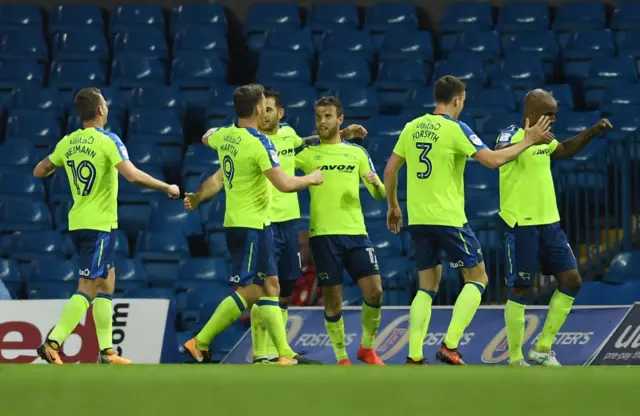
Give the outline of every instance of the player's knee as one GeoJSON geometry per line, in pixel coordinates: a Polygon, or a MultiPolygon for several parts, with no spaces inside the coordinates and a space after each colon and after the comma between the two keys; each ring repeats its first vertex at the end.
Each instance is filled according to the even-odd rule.
{"type": "Polygon", "coordinates": [[[78,284],[77,290],[87,295],[92,299],[95,298],[99,290],[99,280],[105,280],[103,279],[92,279],[80,278],[78,284]]]}
{"type": "Polygon", "coordinates": [[[277,277],[275,276],[271,276],[266,278],[264,286],[264,291],[266,296],[273,297],[279,297],[281,288],[277,277]]]}
{"type": "Polygon", "coordinates": [[[484,262],[481,262],[476,265],[470,268],[462,268],[462,275],[465,282],[476,282],[482,284],[485,288],[488,286],[489,280],[486,271],[484,262]]]}
{"type": "Polygon", "coordinates": [[[381,282],[381,278],[371,278],[369,284],[366,285],[366,289],[363,292],[363,296],[365,300],[368,304],[375,305],[380,305],[382,300],[382,295],[383,291],[381,282]]]}
{"type": "Polygon", "coordinates": [[[533,287],[527,287],[523,286],[521,287],[511,287],[509,291],[509,299],[516,301],[519,303],[527,303],[527,301],[533,297],[533,287]]]}
{"type": "Polygon", "coordinates": [[[296,285],[296,281],[294,280],[286,280],[281,282],[280,283],[280,298],[290,298],[292,295],[295,289],[296,285]]]}
{"type": "Polygon", "coordinates": [[[578,270],[571,270],[571,271],[560,273],[558,277],[559,283],[560,288],[565,289],[568,291],[576,293],[581,289],[582,285],[582,280],[578,270]]]}
{"type": "Polygon", "coordinates": [[[328,316],[334,316],[340,313],[342,309],[342,289],[341,285],[326,287],[323,290],[323,295],[325,306],[325,311],[328,316]]]}

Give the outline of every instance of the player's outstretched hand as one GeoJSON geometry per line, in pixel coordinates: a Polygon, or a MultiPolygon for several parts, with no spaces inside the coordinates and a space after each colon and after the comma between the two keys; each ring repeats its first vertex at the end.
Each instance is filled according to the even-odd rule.
{"type": "Polygon", "coordinates": [[[363,138],[368,135],[367,131],[362,125],[352,124],[341,130],[340,133],[342,139],[351,140],[357,138],[363,138]]]}
{"type": "Polygon", "coordinates": [[[176,185],[170,185],[167,193],[169,198],[172,199],[178,199],[180,196],[180,190],[178,186],[176,185]]]}
{"type": "Polygon", "coordinates": [[[199,196],[197,194],[193,193],[185,193],[184,204],[186,210],[190,212],[194,211],[199,206],[200,200],[199,196]]]}
{"type": "Polygon", "coordinates": [[[390,232],[396,234],[400,232],[402,228],[403,218],[402,211],[399,206],[397,207],[389,207],[387,214],[387,226],[390,232]]]}
{"type": "Polygon", "coordinates": [[[535,125],[530,126],[530,120],[527,118],[525,121],[525,140],[526,140],[533,145],[544,144],[550,143],[550,141],[547,134],[550,133],[551,127],[551,119],[547,116],[541,116],[535,125]]]}
{"type": "Polygon", "coordinates": [[[366,182],[372,185],[377,186],[379,185],[379,181],[377,175],[372,171],[370,171],[364,175],[364,180],[365,178],[366,182]]]}
{"type": "Polygon", "coordinates": [[[613,128],[612,123],[607,119],[601,119],[591,128],[595,130],[596,134],[600,134],[610,130],[613,128]]]}
{"type": "Polygon", "coordinates": [[[324,180],[323,174],[319,168],[318,168],[308,175],[311,180],[312,185],[319,185],[323,184],[324,180]]]}

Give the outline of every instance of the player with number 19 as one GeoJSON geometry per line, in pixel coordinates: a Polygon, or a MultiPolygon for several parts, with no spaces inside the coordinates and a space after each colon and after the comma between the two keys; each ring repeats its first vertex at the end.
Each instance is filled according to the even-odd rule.
{"type": "Polygon", "coordinates": [[[488,168],[497,168],[513,160],[530,146],[548,140],[544,137],[550,127],[549,119],[543,116],[535,126],[530,127],[527,120],[525,131],[525,139],[517,146],[494,152],[487,148],[467,124],[458,120],[466,99],[465,84],[453,76],[445,76],[436,81],[434,88],[436,107],[433,114],[426,114],[408,123],[403,130],[385,169],[385,183],[388,205],[387,226],[392,233],[399,233],[402,227],[402,214],[397,197],[397,174],[402,165],[407,164],[407,201],[409,220],[409,228],[415,252],[419,283],[419,289],[411,305],[410,314],[408,365],[426,365],[423,355],[423,344],[429,325],[432,301],[436,294],[440,282],[442,269],[440,255],[443,250],[452,264],[461,267],[465,285],[456,301],[448,330],[437,356],[440,361],[454,365],[465,365],[457,349],[462,335],[472,320],[480,304],[482,295],[488,282],[480,244],[466,220],[463,177],[467,157],[473,157],[488,168]]]}
{"type": "Polygon", "coordinates": [[[143,187],[166,192],[171,199],[180,197],[179,187],[160,181],[137,169],[129,160],[126,148],[118,136],[104,129],[108,116],[108,107],[100,91],[94,87],[78,91],[74,103],[76,112],[84,127],[64,137],[56,146],[54,152],[39,163],[34,170],[34,176],[45,179],[58,168],[65,168],[74,203],[69,213],[69,230],[78,251],[79,280],[78,289],[66,305],[57,324],[42,346],[38,348],[38,355],[48,363],[61,364],[60,351],[63,343],[76,327],[92,303],[94,318],[100,351],[99,362],[105,364],[131,364],[130,360],[119,357],[112,348],[112,299],[115,283],[115,271],[113,259],[115,244],[114,230],[118,228],[117,205],[119,171],[129,182],[143,187]]]}

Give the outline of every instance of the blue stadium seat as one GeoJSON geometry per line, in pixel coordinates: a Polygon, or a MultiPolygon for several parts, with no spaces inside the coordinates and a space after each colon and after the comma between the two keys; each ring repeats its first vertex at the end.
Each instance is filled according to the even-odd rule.
{"type": "Polygon", "coordinates": [[[300,12],[296,3],[255,3],[250,5],[247,11],[245,22],[245,32],[249,33],[254,32],[265,32],[271,28],[278,27],[299,28],[301,25],[300,12]]]}
{"type": "Polygon", "coordinates": [[[547,4],[543,2],[531,1],[533,2],[524,2],[506,3],[500,8],[500,12],[498,20],[497,29],[503,32],[513,32],[541,30],[545,30],[549,29],[550,22],[549,11],[547,4]]]}
{"type": "Polygon", "coordinates": [[[171,14],[171,30],[173,35],[184,29],[188,29],[198,26],[202,26],[212,31],[216,26],[221,32],[226,34],[228,29],[228,23],[225,10],[223,5],[219,3],[194,3],[190,4],[177,5],[173,8],[171,14]]]}
{"type": "Polygon", "coordinates": [[[363,214],[366,221],[374,220],[376,221],[385,218],[386,212],[386,207],[384,201],[380,201],[375,199],[365,190],[361,190],[360,195],[360,200],[363,214]]]}
{"type": "MultiPolygon", "coordinates": [[[[73,200],[68,179],[65,171],[59,168],[48,180],[49,198],[53,204],[69,203],[72,204],[73,200]]],[[[68,213],[68,209],[64,214],[68,213]]],[[[65,217],[65,223],[67,220],[65,217]]],[[[61,224],[58,221],[57,224],[61,224]]],[[[70,210],[71,205],[69,205],[70,210]]]]}
{"type": "MultiPolygon", "coordinates": [[[[68,196],[69,200],[63,201],[58,201],[52,197],[51,199],[53,203],[53,218],[56,230],[61,231],[68,231],[68,214],[73,205],[71,194],[69,192],[68,196]]],[[[63,174],[65,181],[67,176],[63,174]]]]}
{"type": "Polygon", "coordinates": [[[46,42],[42,33],[38,31],[16,32],[3,33],[0,38],[0,59],[5,60],[35,59],[40,62],[48,62],[49,58],[49,54],[46,42]]]}
{"type": "Polygon", "coordinates": [[[143,142],[136,142],[134,143],[128,143],[126,147],[131,161],[134,165],[142,167],[142,169],[146,169],[147,166],[151,166],[156,169],[160,169],[164,163],[161,155],[156,146],[151,143],[143,142]]]}
{"type": "Polygon", "coordinates": [[[574,107],[573,93],[571,87],[567,84],[557,84],[555,85],[547,85],[543,88],[547,91],[553,96],[557,103],[559,109],[563,109],[573,111],[574,107]]]}
{"type": "Polygon", "coordinates": [[[45,258],[34,261],[26,270],[25,277],[25,282],[75,282],[78,278],[78,266],[76,262],[72,260],[60,261],[60,259],[50,258],[45,258]]]}
{"type": "Polygon", "coordinates": [[[381,115],[370,120],[366,123],[366,127],[370,135],[375,136],[390,136],[394,139],[398,137],[407,122],[411,121],[411,117],[407,115],[381,115]]]}
{"type": "Polygon", "coordinates": [[[11,258],[20,261],[31,261],[43,259],[65,259],[69,258],[72,251],[72,245],[65,241],[60,233],[55,231],[42,231],[40,232],[31,232],[14,234],[11,246],[11,258]]]}
{"type": "Polygon", "coordinates": [[[635,31],[621,32],[617,32],[615,35],[617,48],[620,55],[626,55],[631,56],[637,59],[640,57],[640,30],[633,30],[635,31]]]}
{"type": "Polygon", "coordinates": [[[25,175],[29,175],[31,172],[33,167],[40,161],[37,152],[29,142],[20,142],[0,144],[0,166],[5,167],[7,172],[17,172],[17,168],[25,168],[24,171],[25,175]]]}
{"type": "Polygon", "coordinates": [[[119,256],[114,260],[117,277],[116,287],[123,281],[129,282],[132,281],[147,282],[146,270],[140,261],[136,259],[131,259],[119,256]]]}
{"type": "MultiPolygon", "coordinates": [[[[149,193],[143,194],[143,198],[138,197],[141,194],[132,194],[126,195],[123,193],[124,189],[120,188],[119,193],[118,217],[119,225],[119,229],[123,230],[126,234],[128,239],[132,240],[138,237],[139,233],[146,229],[148,216],[150,211],[150,206],[148,202],[153,197],[146,197],[149,193]],[[121,203],[126,201],[127,197],[130,197],[132,204],[121,203]]],[[[151,169],[145,169],[146,172],[155,172],[151,169]]]]}
{"type": "Polygon", "coordinates": [[[175,34],[173,40],[173,48],[176,55],[196,53],[219,58],[225,61],[229,60],[229,52],[227,39],[225,34],[222,30],[217,30],[211,26],[194,26],[185,28],[175,34]]]}
{"type": "Polygon", "coordinates": [[[314,114],[313,110],[307,109],[294,109],[286,112],[286,122],[296,131],[299,136],[304,137],[311,135],[315,130],[315,123],[314,114]]]}
{"type": "Polygon", "coordinates": [[[343,306],[360,306],[363,300],[362,295],[360,288],[356,285],[343,285],[343,306]]]}
{"type": "Polygon", "coordinates": [[[201,143],[196,143],[188,146],[183,161],[181,174],[183,177],[195,175],[202,175],[211,176],[219,167],[219,160],[216,152],[201,143]]]}
{"type": "Polygon", "coordinates": [[[126,298],[149,299],[167,299],[170,301],[170,305],[175,305],[176,300],[173,291],[168,288],[164,288],[157,287],[153,288],[142,288],[129,291],[125,293],[126,298]]]}
{"type": "Polygon", "coordinates": [[[435,65],[434,70],[434,81],[445,75],[452,75],[461,79],[469,86],[484,86],[486,83],[486,75],[483,68],[483,62],[480,57],[469,55],[465,56],[459,55],[459,56],[451,59],[438,61],[435,65]]]}
{"type": "Polygon", "coordinates": [[[160,60],[152,58],[147,58],[130,55],[115,57],[112,63],[110,81],[111,85],[117,86],[121,88],[134,88],[148,86],[160,86],[166,84],[166,72],[165,68],[160,60]]]}
{"type": "Polygon", "coordinates": [[[380,60],[417,60],[430,62],[434,60],[434,53],[433,40],[430,33],[425,31],[414,32],[409,36],[404,32],[390,32],[385,35],[380,46],[380,60]]]}
{"type": "Polygon", "coordinates": [[[110,26],[110,33],[115,33],[130,30],[150,28],[163,32],[165,31],[165,22],[162,8],[160,6],[143,4],[133,4],[131,5],[122,5],[114,7],[111,11],[110,26]]]}
{"type": "Polygon", "coordinates": [[[275,84],[307,85],[311,84],[311,70],[308,62],[304,57],[289,53],[262,53],[259,61],[257,73],[257,80],[260,84],[273,86],[275,84]]]}
{"type": "Polygon", "coordinates": [[[229,277],[230,270],[228,262],[223,259],[215,258],[191,258],[182,265],[179,272],[178,279],[181,280],[197,280],[216,281],[227,282],[229,277]]]}
{"type": "Polygon", "coordinates": [[[503,111],[499,111],[496,113],[490,114],[484,121],[484,122],[478,125],[477,133],[481,133],[487,137],[483,140],[485,144],[494,143],[499,133],[504,129],[513,124],[520,124],[522,119],[522,113],[514,112],[507,113],[503,111]]]}
{"type": "Polygon", "coordinates": [[[43,22],[42,13],[39,7],[33,4],[4,4],[0,6],[0,25],[3,31],[20,30],[42,30],[43,22]]]}
{"type": "Polygon", "coordinates": [[[598,29],[605,29],[607,19],[605,5],[601,3],[588,1],[573,2],[563,3],[558,6],[552,28],[557,31],[570,32],[574,32],[598,29]]]}
{"type": "Polygon", "coordinates": [[[165,230],[172,230],[172,232],[178,232],[182,231],[184,235],[188,237],[196,235],[203,234],[202,224],[200,219],[199,212],[189,212],[185,210],[183,201],[177,200],[162,199],[151,203],[151,209],[148,221],[148,231],[153,232],[161,232],[165,230]]]}
{"type": "Polygon", "coordinates": [[[129,257],[130,253],[130,250],[126,233],[122,230],[118,229],[112,231],[112,236],[115,240],[114,246],[114,250],[115,256],[120,257],[129,257]]]}
{"type": "MultiPolygon", "coordinates": [[[[135,185],[127,181],[123,176],[119,176],[119,187],[118,202],[123,203],[128,203],[139,204],[151,201],[153,201],[166,196],[162,193],[135,185]]],[[[165,180],[162,170],[158,169],[147,168],[145,172],[153,177],[161,180],[165,180]]],[[[141,219],[137,219],[137,221],[142,221],[141,219]]],[[[147,217],[145,215],[145,223],[147,217]]]]}
{"type": "Polygon", "coordinates": [[[603,279],[604,282],[614,284],[621,284],[639,281],[637,274],[638,267],[640,266],[640,252],[635,251],[633,252],[624,252],[615,256],[611,263],[610,270],[605,275],[603,279]]]}
{"type": "Polygon", "coordinates": [[[341,100],[346,115],[350,118],[368,118],[378,114],[379,108],[379,102],[375,90],[372,88],[351,88],[345,87],[338,90],[336,94],[341,100]]]}
{"type": "MultiPolygon", "coordinates": [[[[225,196],[222,194],[217,194],[212,200],[208,206],[206,206],[206,218],[203,214],[203,218],[205,221],[205,228],[207,232],[211,232],[213,230],[220,230],[222,229],[225,210],[226,205],[225,196]]],[[[185,188],[188,190],[190,188],[185,188]]]]}
{"type": "Polygon", "coordinates": [[[640,84],[622,83],[612,85],[604,89],[600,106],[601,111],[610,114],[621,110],[630,109],[628,108],[635,109],[640,108],[640,84]]]}
{"type": "Polygon", "coordinates": [[[314,59],[314,47],[311,32],[307,29],[303,29],[283,27],[277,27],[266,31],[265,44],[262,50],[268,51],[287,52],[301,56],[310,61],[314,59]]]}
{"type": "Polygon", "coordinates": [[[171,74],[171,84],[181,87],[202,88],[207,88],[213,85],[225,82],[227,77],[227,70],[221,60],[217,58],[209,56],[204,56],[200,54],[181,54],[180,56],[173,59],[171,74]]]}
{"type": "Polygon", "coordinates": [[[18,299],[21,289],[22,279],[18,265],[13,261],[9,259],[0,259],[0,282],[4,284],[8,291],[12,299],[18,299]]]}
{"type": "Polygon", "coordinates": [[[377,2],[367,8],[365,14],[365,23],[364,28],[372,32],[377,32],[381,33],[399,30],[413,32],[418,31],[418,19],[416,6],[412,3],[399,1],[400,2],[377,2]]]}
{"type": "MultiPolygon", "coordinates": [[[[111,132],[115,134],[121,138],[124,138],[123,131],[123,124],[122,120],[119,115],[119,113],[110,109],[109,116],[107,122],[104,128],[106,132],[111,132]]],[[[71,132],[76,130],[82,128],[82,123],[78,116],[74,114],[74,110],[71,116],[67,120],[67,131],[71,132]]]]}
{"type": "Polygon", "coordinates": [[[183,142],[183,131],[182,122],[177,114],[171,110],[149,109],[139,109],[131,110],[129,114],[129,119],[128,140],[131,142],[139,140],[148,141],[155,143],[181,145],[183,142]]]}
{"type": "Polygon", "coordinates": [[[635,60],[628,56],[619,56],[606,59],[596,60],[592,61],[589,70],[588,78],[585,82],[585,88],[604,88],[617,83],[635,83],[638,79],[638,71],[635,60]]]}
{"type": "Polygon", "coordinates": [[[515,88],[528,89],[542,86],[545,82],[545,75],[542,61],[537,57],[532,56],[528,54],[513,54],[504,58],[500,64],[496,76],[491,80],[492,86],[502,86],[515,88]]]}
{"type": "Polygon", "coordinates": [[[60,122],[54,113],[40,112],[36,110],[16,110],[11,112],[7,120],[6,140],[24,141],[36,145],[47,146],[57,142],[61,137],[61,129],[60,122]]]}
{"type": "Polygon", "coordinates": [[[147,87],[137,88],[133,93],[130,108],[147,108],[171,110],[180,115],[184,113],[186,106],[180,89],[175,86],[159,86],[154,87],[147,87]]]}
{"type": "Polygon", "coordinates": [[[104,31],[104,22],[101,8],[97,5],[89,4],[69,4],[65,5],[58,5],[51,10],[49,21],[49,32],[52,33],[66,32],[71,30],[83,28],[88,29],[90,28],[104,31]]]}
{"type": "Polygon", "coordinates": [[[347,30],[338,30],[327,33],[323,36],[319,46],[320,59],[325,57],[338,56],[344,59],[347,55],[350,58],[364,59],[368,62],[372,64],[375,52],[373,41],[369,32],[365,31],[347,30]]]}
{"type": "Polygon", "coordinates": [[[485,191],[477,191],[475,192],[468,192],[465,196],[465,211],[470,222],[477,223],[496,219],[500,208],[499,199],[496,192],[493,196],[488,196],[485,191]]]}
{"type": "Polygon", "coordinates": [[[24,86],[35,86],[40,87],[44,86],[45,72],[44,66],[40,64],[35,60],[21,60],[17,61],[0,61],[0,89],[4,90],[9,89],[18,88],[24,86]]]}
{"type": "MultiPolygon", "coordinates": [[[[385,226],[378,228],[368,226],[368,230],[369,236],[375,250],[375,253],[381,265],[384,263],[389,264],[391,260],[390,257],[399,257],[403,255],[403,248],[400,235],[390,233],[385,226]]],[[[375,201],[369,195],[367,198],[362,200],[366,204],[370,201],[380,202],[382,205],[382,212],[375,218],[384,218],[386,215],[386,209],[384,201],[375,201]]],[[[404,258],[405,264],[409,263],[407,258],[404,258]]],[[[380,221],[384,226],[384,220],[380,221]]],[[[374,217],[368,216],[369,220],[374,217]]]]}
{"type": "Polygon", "coordinates": [[[177,261],[184,260],[189,257],[189,251],[186,237],[180,233],[173,232],[165,230],[164,232],[151,232],[141,233],[136,244],[137,250],[137,256],[144,261],[177,261]]]}
{"type": "Polygon", "coordinates": [[[128,94],[124,94],[119,88],[115,87],[104,87],[99,89],[100,90],[109,108],[109,116],[111,116],[114,111],[120,114],[124,115],[124,110],[128,107],[130,95],[128,94]]]}
{"type": "Polygon", "coordinates": [[[624,2],[615,5],[609,27],[613,30],[621,31],[628,30],[637,30],[640,22],[640,3],[630,1],[624,2]]]}
{"type": "Polygon", "coordinates": [[[14,90],[14,98],[12,108],[18,110],[37,110],[41,112],[46,112],[51,113],[59,117],[63,117],[65,112],[65,103],[63,98],[58,90],[51,88],[42,88],[27,87],[14,90]]]}
{"type": "Polygon", "coordinates": [[[617,140],[626,139],[633,134],[636,134],[640,125],[640,112],[637,106],[634,108],[629,108],[618,111],[607,117],[613,125],[612,131],[608,132],[605,137],[610,140],[617,140]]]}
{"type": "Polygon", "coordinates": [[[557,134],[568,133],[573,136],[593,126],[600,118],[600,114],[596,110],[591,112],[577,112],[562,114],[562,117],[559,117],[554,126],[554,130],[557,134]]]}
{"type": "Polygon", "coordinates": [[[593,30],[573,33],[569,39],[567,46],[563,49],[563,59],[568,60],[585,60],[597,58],[609,58],[615,56],[615,48],[613,36],[611,31],[607,29],[601,30],[593,30]]]}
{"type": "Polygon", "coordinates": [[[564,61],[562,64],[562,76],[565,81],[571,83],[575,85],[581,85],[588,76],[589,70],[591,63],[590,61],[564,61]]]}
{"type": "Polygon", "coordinates": [[[390,156],[395,146],[397,139],[393,136],[377,136],[371,135],[366,138],[367,149],[371,159],[376,163],[384,163],[390,156]]]}
{"type": "Polygon", "coordinates": [[[560,49],[554,32],[546,30],[537,32],[519,32],[506,35],[502,37],[502,45],[506,56],[514,53],[523,53],[532,54],[537,56],[544,61],[553,61],[557,59],[560,49]]]}
{"type": "Polygon", "coordinates": [[[210,118],[212,115],[221,116],[225,116],[233,114],[233,102],[232,98],[234,92],[237,87],[228,85],[217,85],[211,89],[210,92],[208,115],[210,118]]]}
{"type": "Polygon", "coordinates": [[[168,59],[169,55],[169,50],[164,33],[154,29],[148,29],[144,30],[138,29],[122,31],[115,34],[113,45],[114,56],[119,56],[124,55],[135,56],[139,58],[149,58],[168,59]]]}
{"type": "Polygon", "coordinates": [[[102,65],[99,60],[95,60],[72,61],[55,61],[51,64],[51,68],[49,76],[49,85],[59,89],[70,89],[92,87],[101,87],[107,84],[106,73],[103,63],[102,65]]]}
{"type": "Polygon", "coordinates": [[[56,33],[52,42],[52,57],[56,60],[89,60],[96,59],[101,61],[105,61],[109,59],[109,50],[105,36],[101,27],[95,27],[91,26],[87,27],[79,26],[81,27],[71,28],[63,32],[56,33]]]}
{"type": "Polygon", "coordinates": [[[52,228],[52,219],[50,211],[47,205],[42,201],[27,201],[20,199],[6,198],[3,194],[3,200],[0,204],[0,229],[5,232],[30,231],[37,231],[48,230],[52,228]]]}
{"type": "Polygon", "coordinates": [[[226,242],[225,233],[213,233],[208,236],[208,249],[209,255],[213,257],[224,258],[230,258],[230,253],[226,242]]]}
{"type": "Polygon", "coordinates": [[[406,112],[414,112],[417,114],[422,114],[430,112],[434,109],[436,104],[435,99],[433,88],[421,87],[417,87],[412,90],[408,98],[406,106],[406,112]]]}
{"type": "Polygon", "coordinates": [[[26,288],[27,298],[31,300],[40,299],[68,299],[77,291],[77,284],[74,282],[36,282],[28,284],[26,288]]]}
{"type": "Polygon", "coordinates": [[[359,23],[357,6],[353,4],[327,3],[329,4],[314,4],[310,7],[307,26],[314,32],[328,32],[337,29],[359,29],[359,23]]]}
{"type": "MultiPolygon", "coordinates": [[[[226,280],[212,280],[204,279],[202,280],[178,278],[173,284],[173,289],[176,294],[176,303],[178,310],[182,312],[183,316],[187,309],[197,309],[206,314],[205,322],[201,322],[202,326],[211,315],[215,307],[226,297],[231,293],[232,289],[229,285],[226,280]]],[[[179,272],[180,274],[187,267],[189,262],[182,266],[179,272]]],[[[202,259],[192,259],[196,261],[202,259]]]]}
{"type": "MultiPolygon", "coordinates": [[[[474,159],[471,159],[467,161],[464,173],[464,179],[465,189],[473,192],[478,191],[497,191],[498,187],[498,169],[488,169],[474,159]]],[[[490,136],[484,139],[489,140],[490,136]]]]}
{"type": "Polygon", "coordinates": [[[380,62],[378,70],[378,77],[376,81],[376,88],[384,90],[410,90],[427,84],[430,77],[427,66],[420,60],[388,60],[380,62]]]}
{"type": "Polygon", "coordinates": [[[338,88],[342,86],[364,87],[371,84],[371,75],[369,67],[364,59],[355,59],[347,61],[339,58],[335,58],[327,57],[320,61],[317,76],[316,87],[320,89],[325,89],[338,88]]]}
{"type": "Polygon", "coordinates": [[[575,305],[631,305],[640,298],[640,285],[638,282],[615,285],[599,282],[584,282],[581,289],[574,302],[575,305]]]}
{"type": "Polygon", "coordinates": [[[516,98],[512,90],[504,88],[488,88],[486,89],[479,89],[474,91],[474,94],[469,94],[465,103],[465,110],[476,114],[480,113],[484,115],[497,109],[503,109],[510,112],[516,111],[516,98]]]}
{"type": "Polygon", "coordinates": [[[313,109],[317,96],[315,88],[311,87],[303,87],[299,86],[297,87],[285,88],[278,90],[283,100],[284,107],[288,110],[313,109]]]}
{"type": "Polygon", "coordinates": [[[476,56],[485,61],[494,61],[500,58],[501,52],[500,43],[497,32],[493,31],[488,31],[484,32],[464,32],[459,35],[453,49],[449,55],[449,59],[454,59],[460,56],[476,56]]]}
{"type": "Polygon", "coordinates": [[[453,32],[480,31],[491,30],[493,26],[492,6],[488,3],[468,2],[450,3],[445,9],[441,21],[438,27],[438,32],[453,32]]]}

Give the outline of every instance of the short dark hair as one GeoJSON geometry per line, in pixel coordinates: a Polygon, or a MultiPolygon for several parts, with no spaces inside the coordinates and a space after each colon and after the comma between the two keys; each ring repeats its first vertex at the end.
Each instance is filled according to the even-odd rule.
{"type": "Polygon", "coordinates": [[[233,103],[236,114],[238,118],[248,118],[253,115],[256,107],[260,102],[264,93],[264,86],[257,84],[247,84],[236,89],[233,95],[233,103]]]}
{"type": "Polygon", "coordinates": [[[270,98],[274,99],[275,103],[278,108],[282,108],[283,107],[282,98],[279,92],[273,89],[265,89],[264,93],[265,97],[266,98],[270,98]]]}
{"type": "Polygon", "coordinates": [[[339,98],[334,96],[327,96],[323,97],[316,101],[315,108],[320,107],[330,106],[334,106],[336,110],[336,115],[339,117],[343,115],[343,107],[341,102],[339,98]]]}
{"type": "Polygon", "coordinates": [[[455,98],[462,95],[466,88],[464,82],[454,76],[446,75],[437,80],[434,86],[434,93],[436,102],[446,104],[451,102],[455,98]]]}
{"type": "Polygon", "coordinates": [[[101,104],[101,91],[97,88],[86,88],[80,90],[77,94],[74,100],[74,106],[77,114],[81,121],[89,121],[95,119],[98,115],[98,109],[101,104]]]}

